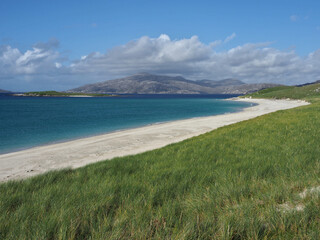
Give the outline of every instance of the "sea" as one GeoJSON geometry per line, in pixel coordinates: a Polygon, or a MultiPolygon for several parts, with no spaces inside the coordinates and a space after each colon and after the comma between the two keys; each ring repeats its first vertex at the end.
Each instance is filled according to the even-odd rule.
{"type": "Polygon", "coordinates": [[[38,146],[61,142],[107,133],[154,124],[177,120],[223,114],[237,112],[245,108],[253,105],[253,103],[231,101],[226,99],[237,95],[122,95],[115,97],[29,97],[13,96],[9,94],[0,94],[0,154],[12,152],[38,146]]]}

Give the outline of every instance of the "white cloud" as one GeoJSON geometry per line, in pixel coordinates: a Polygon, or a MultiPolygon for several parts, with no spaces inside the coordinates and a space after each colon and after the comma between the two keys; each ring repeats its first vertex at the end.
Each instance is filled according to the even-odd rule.
{"type": "MultiPolygon", "coordinates": [[[[68,66],[62,65],[60,60],[61,55],[55,48],[58,43],[35,44],[33,48],[22,53],[16,48],[9,46],[0,46],[0,87],[5,88],[4,84],[18,82],[27,86],[24,80],[28,78],[28,85],[47,87],[51,85],[50,89],[67,89],[87,83],[91,83],[128,75],[140,72],[147,72],[158,74],[181,75],[190,79],[199,79],[203,78],[217,80],[229,77],[237,78],[251,83],[258,82],[271,82],[287,84],[295,84],[309,82],[320,79],[320,49],[304,57],[300,57],[293,51],[283,51],[273,48],[270,43],[245,44],[220,52],[215,51],[215,47],[223,42],[218,40],[208,44],[201,42],[197,36],[185,39],[171,40],[168,35],[163,34],[156,38],[145,36],[113,48],[105,53],[94,52],[82,57],[68,66]]],[[[229,41],[237,35],[232,34],[223,41],[229,41]]]]}
{"type": "Polygon", "coordinates": [[[189,39],[175,40],[170,40],[169,36],[163,34],[158,38],[150,38],[146,36],[142,37],[138,40],[132,41],[122,46],[119,46],[112,49],[105,54],[93,53],[89,55],[83,60],[79,60],[73,65],[72,70],[75,73],[80,73],[94,72],[92,73],[103,72],[109,75],[118,75],[129,74],[140,71],[157,71],[166,70],[176,72],[177,65],[191,64],[197,62],[210,58],[210,53],[213,51],[211,47],[200,42],[197,36],[194,36],[189,39]]]}
{"type": "Polygon", "coordinates": [[[232,33],[230,36],[226,37],[226,40],[225,38],[224,43],[226,43],[230,41],[236,37],[236,33],[232,33]]]}
{"type": "MultiPolygon", "coordinates": [[[[316,61],[312,54],[306,58],[301,58],[293,51],[281,51],[271,47],[271,43],[246,44],[221,52],[215,52],[214,47],[222,43],[220,40],[207,45],[201,42],[195,35],[189,39],[171,40],[166,35],[162,35],[158,38],[144,37],[121,46],[112,49],[104,54],[100,54],[94,53],[90,55],[83,61],[76,61],[71,69],[75,73],[80,73],[84,74],[90,72],[94,75],[98,73],[108,79],[112,78],[112,76],[123,76],[142,71],[160,74],[182,75],[191,79],[197,79],[206,78],[215,80],[230,77],[238,78],[248,82],[274,82],[286,84],[294,84],[308,81],[312,81],[320,77],[316,73],[320,67],[320,63],[316,61]],[[302,74],[304,68],[310,69],[309,75],[302,74]]],[[[225,41],[234,38],[236,34],[231,34],[225,41]]]]}
{"type": "Polygon", "coordinates": [[[26,52],[22,53],[16,48],[12,48],[11,46],[2,46],[0,49],[0,71],[1,69],[0,77],[3,77],[3,75],[11,76],[12,77],[18,75],[26,75],[43,73],[47,73],[53,70],[58,66],[56,61],[59,57],[59,53],[53,50],[53,48],[57,47],[58,43],[56,40],[51,40],[46,43],[39,43],[34,45],[31,50],[27,50],[26,52]]]}
{"type": "Polygon", "coordinates": [[[62,66],[62,64],[58,62],[55,63],[56,68],[61,68],[62,66]]]}
{"type": "Polygon", "coordinates": [[[221,40],[217,40],[215,41],[210,43],[209,46],[213,48],[214,48],[222,44],[222,41],[221,40]]]}
{"type": "Polygon", "coordinates": [[[169,41],[171,40],[169,36],[165,34],[161,34],[159,38],[160,40],[169,41]]]}

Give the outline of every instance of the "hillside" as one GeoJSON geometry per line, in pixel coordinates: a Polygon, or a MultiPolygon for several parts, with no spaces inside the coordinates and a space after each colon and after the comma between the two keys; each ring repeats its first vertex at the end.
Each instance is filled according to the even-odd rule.
{"type": "MultiPolygon", "coordinates": [[[[319,95],[315,94],[312,97],[314,103],[307,106],[273,113],[218,129],[206,134],[156,150],[137,155],[118,158],[94,164],[75,170],[56,171],[22,181],[0,184],[0,239],[7,239],[319,239],[320,219],[319,182],[320,168],[319,160],[320,124],[320,110],[319,95]]],[[[291,87],[265,90],[263,94],[271,98],[286,97],[308,99],[311,89],[291,87]]]]}
{"type": "Polygon", "coordinates": [[[266,89],[249,94],[248,97],[259,98],[265,98],[284,99],[288,98],[293,99],[305,99],[312,102],[313,101],[318,101],[320,97],[320,81],[315,81],[317,82],[296,86],[283,86],[266,89]]]}
{"type": "Polygon", "coordinates": [[[0,88],[0,93],[10,93],[10,91],[5,90],[1,89],[0,88]]]}
{"type": "Polygon", "coordinates": [[[127,94],[245,94],[269,87],[278,86],[277,84],[246,84],[241,81],[233,79],[227,79],[218,81],[206,80],[192,81],[179,76],[175,77],[147,74],[149,73],[140,73],[128,77],[91,84],[69,90],[70,92],[91,93],[127,94]]]}

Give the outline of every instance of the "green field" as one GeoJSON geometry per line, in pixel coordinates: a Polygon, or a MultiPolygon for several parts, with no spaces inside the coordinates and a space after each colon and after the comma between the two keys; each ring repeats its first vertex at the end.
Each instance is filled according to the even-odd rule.
{"type": "Polygon", "coordinates": [[[320,98],[320,83],[316,83],[318,84],[313,84],[301,87],[289,86],[285,86],[277,87],[266,89],[250,94],[245,97],[250,96],[254,98],[267,98],[284,99],[288,98],[293,99],[304,99],[311,102],[320,98]]]}
{"type": "Polygon", "coordinates": [[[38,91],[36,92],[28,92],[23,94],[24,96],[28,96],[45,97],[60,97],[77,96],[83,96],[100,97],[108,97],[113,95],[107,94],[100,94],[82,93],[72,93],[66,92],[48,91],[38,91]]]}
{"type": "Polygon", "coordinates": [[[296,89],[292,87],[278,89],[264,90],[252,96],[284,98],[303,98],[312,99],[312,104],[294,109],[277,112],[221,128],[206,134],[156,150],[133,156],[119,158],[94,164],[75,170],[56,171],[22,181],[0,184],[0,239],[320,239],[320,194],[317,187],[320,186],[320,100],[320,94],[314,91],[319,86],[313,86],[313,91],[307,86],[296,89]],[[309,189],[305,197],[298,195],[309,189]],[[316,93],[311,96],[305,93],[316,93]]]}

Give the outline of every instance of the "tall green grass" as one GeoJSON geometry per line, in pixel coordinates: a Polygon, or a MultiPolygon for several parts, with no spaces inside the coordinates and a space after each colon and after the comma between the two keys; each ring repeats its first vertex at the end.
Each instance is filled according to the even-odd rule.
{"type": "Polygon", "coordinates": [[[320,83],[316,84],[313,84],[300,87],[292,86],[283,86],[265,89],[248,95],[246,95],[246,97],[250,96],[254,98],[270,98],[283,99],[287,98],[294,99],[303,99],[313,102],[311,101],[319,100],[320,96],[320,83]]]}
{"type": "Polygon", "coordinates": [[[75,170],[56,171],[22,181],[9,182],[0,185],[0,239],[320,239],[320,201],[318,192],[303,199],[299,197],[299,193],[308,188],[320,185],[320,103],[315,103],[310,105],[289,110],[277,112],[232,125],[156,150],[137,155],[119,158],[94,164],[75,170]],[[289,204],[303,204],[306,208],[302,211],[291,210],[285,212],[280,206],[285,203],[289,204]]]}

